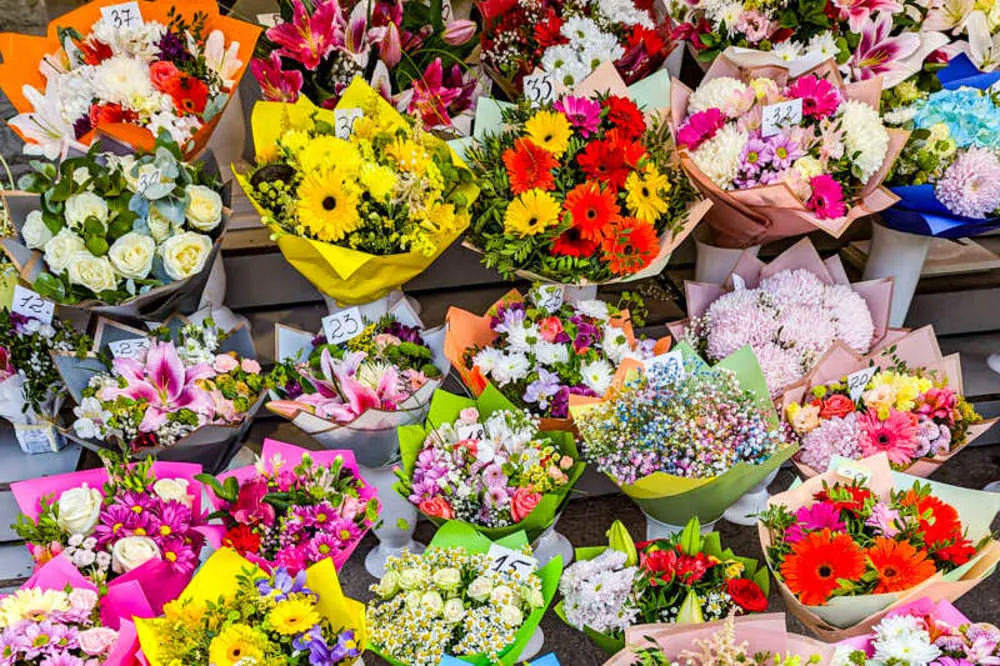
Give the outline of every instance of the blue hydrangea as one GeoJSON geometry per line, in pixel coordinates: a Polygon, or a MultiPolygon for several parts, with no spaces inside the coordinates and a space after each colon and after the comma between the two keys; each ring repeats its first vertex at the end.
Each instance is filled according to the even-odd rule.
{"type": "Polygon", "coordinates": [[[958,146],[963,148],[973,146],[996,150],[1000,148],[1000,110],[984,92],[974,88],[965,87],[955,90],[943,90],[933,94],[925,101],[919,105],[914,121],[916,128],[928,128],[939,123],[945,123],[958,146]]]}

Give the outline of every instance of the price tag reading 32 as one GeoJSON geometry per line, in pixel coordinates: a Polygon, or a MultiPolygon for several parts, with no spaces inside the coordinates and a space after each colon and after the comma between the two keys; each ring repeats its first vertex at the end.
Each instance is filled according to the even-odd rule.
{"type": "Polygon", "coordinates": [[[550,76],[544,73],[537,73],[523,77],[523,93],[526,99],[530,102],[532,106],[538,106],[552,102],[555,98],[555,86],[550,76]]]}
{"type": "Polygon", "coordinates": [[[364,116],[362,108],[346,108],[344,109],[335,109],[335,133],[338,138],[345,140],[349,139],[353,132],[355,121],[364,116]]]}
{"type": "Polygon", "coordinates": [[[50,324],[53,318],[55,306],[53,302],[45,299],[35,292],[19,285],[15,285],[11,311],[29,318],[37,320],[44,324],[50,324]]]}
{"type": "Polygon", "coordinates": [[[142,25],[143,21],[138,2],[134,1],[102,7],[101,12],[103,17],[113,28],[118,29],[137,27],[142,25]]]}
{"type": "Polygon", "coordinates": [[[538,566],[538,560],[523,553],[494,543],[490,547],[488,555],[492,561],[491,569],[499,573],[511,572],[526,575],[536,570],[538,566]]]}
{"type": "Polygon", "coordinates": [[[322,319],[323,330],[330,344],[339,344],[355,337],[363,331],[365,326],[359,307],[351,307],[327,316],[322,319]]]}
{"type": "Polygon", "coordinates": [[[764,106],[762,110],[762,126],[761,133],[764,138],[780,133],[782,127],[795,126],[801,123],[803,114],[802,99],[796,99],[764,106]]]}

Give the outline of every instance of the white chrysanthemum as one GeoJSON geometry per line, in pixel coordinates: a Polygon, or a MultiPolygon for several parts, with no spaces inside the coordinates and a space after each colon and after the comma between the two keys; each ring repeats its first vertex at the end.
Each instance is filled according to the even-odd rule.
{"type": "Polygon", "coordinates": [[[717,27],[721,24],[725,24],[729,35],[733,34],[737,23],[744,10],[743,3],[738,1],[712,0],[704,3],[704,9],[706,17],[717,27]]]}
{"type": "Polygon", "coordinates": [[[633,351],[628,341],[627,337],[622,329],[614,326],[609,326],[605,328],[601,346],[606,356],[616,365],[620,364],[623,359],[633,351]]]}
{"type": "Polygon", "coordinates": [[[920,619],[914,616],[908,615],[898,615],[885,618],[873,628],[876,635],[876,641],[881,641],[901,639],[907,638],[922,631],[922,623],[920,619]]]}
{"type": "Polygon", "coordinates": [[[98,98],[106,102],[117,103],[132,110],[141,103],[143,98],[148,97],[154,92],[150,79],[148,65],[141,61],[132,58],[122,57],[112,57],[98,65],[95,69],[93,83],[95,92],[98,98]]]}
{"type": "Polygon", "coordinates": [[[146,127],[154,136],[159,134],[160,130],[166,130],[175,142],[183,145],[202,124],[195,115],[177,116],[170,112],[162,112],[156,114],[147,122],[146,127]]]}
{"type": "Polygon", "coordinates": [[[825,58],[836,58],[839,52],[839,50],[832,32],[827,31],[815,35],[808,43],[806,51],[809,53],[819,53],[825,58]]]}
{"type": "Polygon", "coordinates": [[[583,80],[591,71],[591,67],[581,60],[576,49],[569,45],[555,45],[547,49],[542,56],[541,64],[543,69],[555,80],[567,86],[571,86],[583,80]]]}
{"type": "Polygon", "coordinates": [[[786,41],[779,44],[775,45],[772,51],[773,55],[787,62],[794,61],[802,56],[801,47],[799,44],[791,41],[786,41]]]}
{"type": "Polygon", "coordinates": [[[890,639],[876,643],[875,659],[883,662],[907,664],[915,666],[922,666],[929,664],[942,654],[940,649],[931,643],[927,631],[919,631],[910,634],[890,639]]]}
{"type": "Polygon", "coordinates": [[[637,8],[631,0],[597,0],[597,10],[612,22],[631,26],[634,25],[640,25],[646,28],[652,29],[654,24],[648,13],[637,8]]]}
{"type": "Polygon", "coordinates": [[[531,352],[541,338],[540,332],[537,326],[533,324],[526,324],[522,322],[517,322],[508,327],[506,342],[508,347],[514,351],[526,353],[531,352]]]}
{"type": "Polygon", "coordinates": [[[474,365],[478,367],[483,374],[489,374],[504,360],[505,356],[504,352],[496,348],[488,347],[483,349],[474,356],[473,361],[474,365]]]}
{"type": "Polygon", "coordinates": [[[603,301],[595,299],[577,301],[574,305],[576,312],[583,315],[604,321],[608,320],[609,314],[607,303],[603,301]]]}
{"type": "Polygon", "coordinates": [[[568,362],[569,358],[569,352],[567,344],[551,343],[544,340],[535,345],[534,352],[537,361],[543,365],[551,365],[568,362]]]}
{"type": "Polygon", "coordinates": [[[88,114],[95,94],[93,79],[94,75],[94,68],[90,66],[84,66],[75,69],[59,77],[59,83],[60,113],[68,122],[72,123],[88,114]]]}
{"type": "Polygon", "coordinates": [[[115,56],[137,57],[147,62],[153,61],[159,51],[159,43],[167,28],[162,24],[154,21],[134,23],[124,27],[116,27],[103,18],[92,26],[91,33],[95,39],[109,46],[115,56]]]}
{"type": "Polygon", "coordinates": [[[739,129],[735,123],[729,123],[716,133],[713,138],[705,142],[695,151],[691,154],[691,158],[699,169],[722,189],[730,188],[733,180],[736,176],[741,160],[741,155],[748,140],[747,133],[739,129]]]}
{"type": "Polygon", "coordinates": [[[692,114],[714,108],[724,109],[731,104],[733,99],[743,95],[747,90],[747,86],[737,79],[729,77],[719,77],[701,85],[690,95],[688,103],[688,113],[692,114]]]}
{"type": "Polygon", "coordinates": [[[863,102],[848,99],[840,107],[841,124],[845,132],[844,141],[848,155],[852,157],[854,175],[866,183],[883,163],[889,146],[889,136],[876,109],[863,102]]]}
{"type": "Polygon", "coordinates": [[[603,396],[606,391],[610,388],[612,379],[614,374],[614,368],[605,359],[599,359],[582,365],[580,370],[585,385],[597,394],[603,396]]]}
{"type": "Polygon", "coordinates": [[[501,387],[511,382],[520,380],[526,376],[531,367],[531,363],[526,354],[520,353],[511,353],[498,362],[497,366],[493,370],[492,375],[498,385],[501,387]]]}

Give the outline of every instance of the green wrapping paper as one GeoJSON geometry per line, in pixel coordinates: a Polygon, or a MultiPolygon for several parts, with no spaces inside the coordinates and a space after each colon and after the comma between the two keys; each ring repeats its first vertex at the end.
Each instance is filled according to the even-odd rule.
{"type": "MultiPolygon", "coordinates": [[[[539,624],[555,595],[563,569],[562,557],[557,556],[535,572],[542,579],[542,592],[545,602],[542,606],[533,610],[525,619],[513,642],[504,651],[500,656],[500,665],[505,666],[514,666],[539,624]]],[[[495,541],[488,538],[463,521],[447,521],[439,529],[428,545],[443,548],[454,547],[461,548],[470,553],[487,553],[493,542],[511,549],[519,549],[529,543],[524,531],[515,532],[495,541]]],[[[385,660],[393,666],[410,666],[392,658],[383,652],[379,646],[369,644],[367,649],[385,660]]],[[[476,666],[492,666],[485,656],[463,656],[457,658],[476,666]]]]}
{"type": "MultiPolygon", "coordinates": [[[[397,473],[401,480],[395,484],[396,491],[405,498],[409,498],[416,460],[428,434],[438,426],[458,420],[460,412],[465,408],[474,407],[479,410],[481,422],[499,410],[520,411],[494,385],[489,385],[477,399],[471,399],[438,389],[433,395],[425,424],[402,426],[397,429],[401,455],[401,470],[397,473]]],[[[436,517],[422,514],[439,527],[448,522],[457,522],[467,525],[491,540],[501,539],[520,531],[525,532],[529,543],[533,543],[544,531],[550,527],[568,502],[572,488],[584,471],[585,465],[581,460],[572,433],[558,431],[539,431],[539,438],[549,440],[553,446],[576,461],[572,468],[565,471],[570,481],[553,492],[544,494],[536,507],[518,523],[505,527],[489,528],[458,520],[449,521],[436,517]]]]}

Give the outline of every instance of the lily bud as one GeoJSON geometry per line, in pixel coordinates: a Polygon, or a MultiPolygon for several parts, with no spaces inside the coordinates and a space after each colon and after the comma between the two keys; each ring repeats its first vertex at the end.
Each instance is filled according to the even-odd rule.
{"type": "Polygon", "coordinates": [[[401,38],[398,28],[395,23],[388,23],[384,37],[379,46],[379,51],[380,59],[390,68],[394,67],[401,61],[401,38]]]}
{"type": "Polygon", "coordinates": [[[476,22],[466,19],[459,19],[448,23],[442,36],[443,40],[448,44],[454,46],[458,46],[464,44],[474,37],[476,33],[477,27],[476,22]]]}

